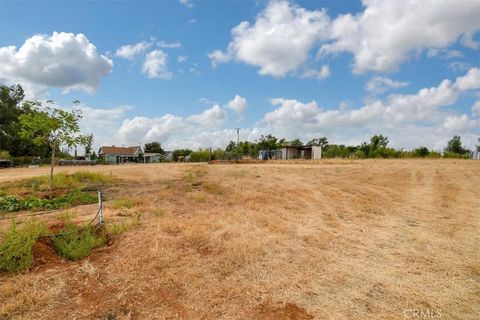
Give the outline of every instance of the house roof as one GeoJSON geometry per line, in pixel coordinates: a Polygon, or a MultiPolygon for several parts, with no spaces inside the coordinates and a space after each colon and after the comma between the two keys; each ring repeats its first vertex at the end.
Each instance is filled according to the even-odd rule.
{"type": "Polygon", "coordinates": [[[141,147],[137,146],[124,147],[106,146],[102,146],[99,151],[99,155],[104,154],[113,154],[117,155],[134,156],[139,148],[141,147]]]}

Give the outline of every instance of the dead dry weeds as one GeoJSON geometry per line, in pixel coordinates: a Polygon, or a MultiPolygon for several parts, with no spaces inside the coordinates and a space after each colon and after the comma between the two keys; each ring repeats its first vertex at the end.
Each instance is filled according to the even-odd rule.
{"type": "MultiPolygon", "coordinates": [[[[113,243],[80,262],[63,262],[52,257],[40,258],[30,272],[16,275],[0,275],[0,319],[332,319],[402,319],[405,309],[440,310],[444,319],[478,319],[480,315],[480,190],[478,186],[479,161],[405,160],[332,161],[238,165],[203,165],[181,164],[98,166],[87,169],[106,172],[123,179],[122,184],[109,189],[111,199],[129,199],[134,205],[130,208],[119,208],[106,201],[106,222],[138,219],[140,224],[115,237],[113,243]]],[[[0,171],[0,181],[20,179],[39,173],[43,169],[13,169],[0,171]]],[[[82,206],[72,211],[78,221],[91,219],[93,206],[82,206]]],[[[56,220],[57,213],[45,216],[48,221],[56,220]]],[[[85,169],[61,168],[66,171],[85,169]]]]}

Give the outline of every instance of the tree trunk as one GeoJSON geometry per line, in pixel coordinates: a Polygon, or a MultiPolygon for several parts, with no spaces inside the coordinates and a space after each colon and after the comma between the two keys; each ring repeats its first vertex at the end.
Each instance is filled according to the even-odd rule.
{"type": "Polygon", "coordinates": [[[52,145],[51,166],[50,169],[50,196],[49,194],[50,199],[53,199],[53,186],[54,182],[53,177],[54,166],[55,152],[56,146],[54,142],[52,145]]]}

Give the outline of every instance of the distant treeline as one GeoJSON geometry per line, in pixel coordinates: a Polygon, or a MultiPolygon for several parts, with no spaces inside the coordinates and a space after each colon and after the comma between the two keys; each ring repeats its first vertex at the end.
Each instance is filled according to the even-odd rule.
{"type": "MultiPolygon", "coordinates": [[[[253,158],[257,158],[261,150],[276,150],[286,146],[322,146],[322,158],[353,158],[357,159],[378,158],[470,158],[471,154],[471,150],[465,148],[462,144],[460,136],[454,136],[448,143],[442,153],[430,150],[426,147],[421,147],[411,150],[398,150],[388,146],[389,142],[388,137],[379,134],[372,136],[368,142],[364,142],[356,146],[351,146],[334,144],[330,144],[326,137],[311,140],[304,144],[301,140],[297,139],[291,141],[271,135],[261,136],[256,142],[242,141],[238,143],[231,141],[225,149],[201,149],[194,151],[187,149],[175,150],[173,153],[173,161],[183,160],[187,157],[193,162],[203,162],[211,160],[222,160],[239,159],[246,156],[253,158]]],[[[480,152],[480,139],[476,149],[480,152]]]]}

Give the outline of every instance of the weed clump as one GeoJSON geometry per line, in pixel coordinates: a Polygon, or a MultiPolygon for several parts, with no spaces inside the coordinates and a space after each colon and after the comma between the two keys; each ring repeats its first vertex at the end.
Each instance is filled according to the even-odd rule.
{"type": "Polygon", "coordinates": [[[44,234],[46,230],[44,224],[33,220],[31,220],[19,227],[13,221],[7,232],[2,235],[4,239],[0,246],[0,270],[8,272],[19,272],[27,269],[33,265],[32,247],[40,236],[44,234]]]}
{"type": "Polygon", "coordinates": [[[97,232],[93,226],[88,226],[82,229],[82,226],[77,226],[70,222],[66,224],[65,228],[61,230],[59,235],[52,238],[53,249],[63,258],[74,261],[79,260],[89,255],[93,249],[102,246],[106,243],[106,235],[103,231],[97,232]]]}

